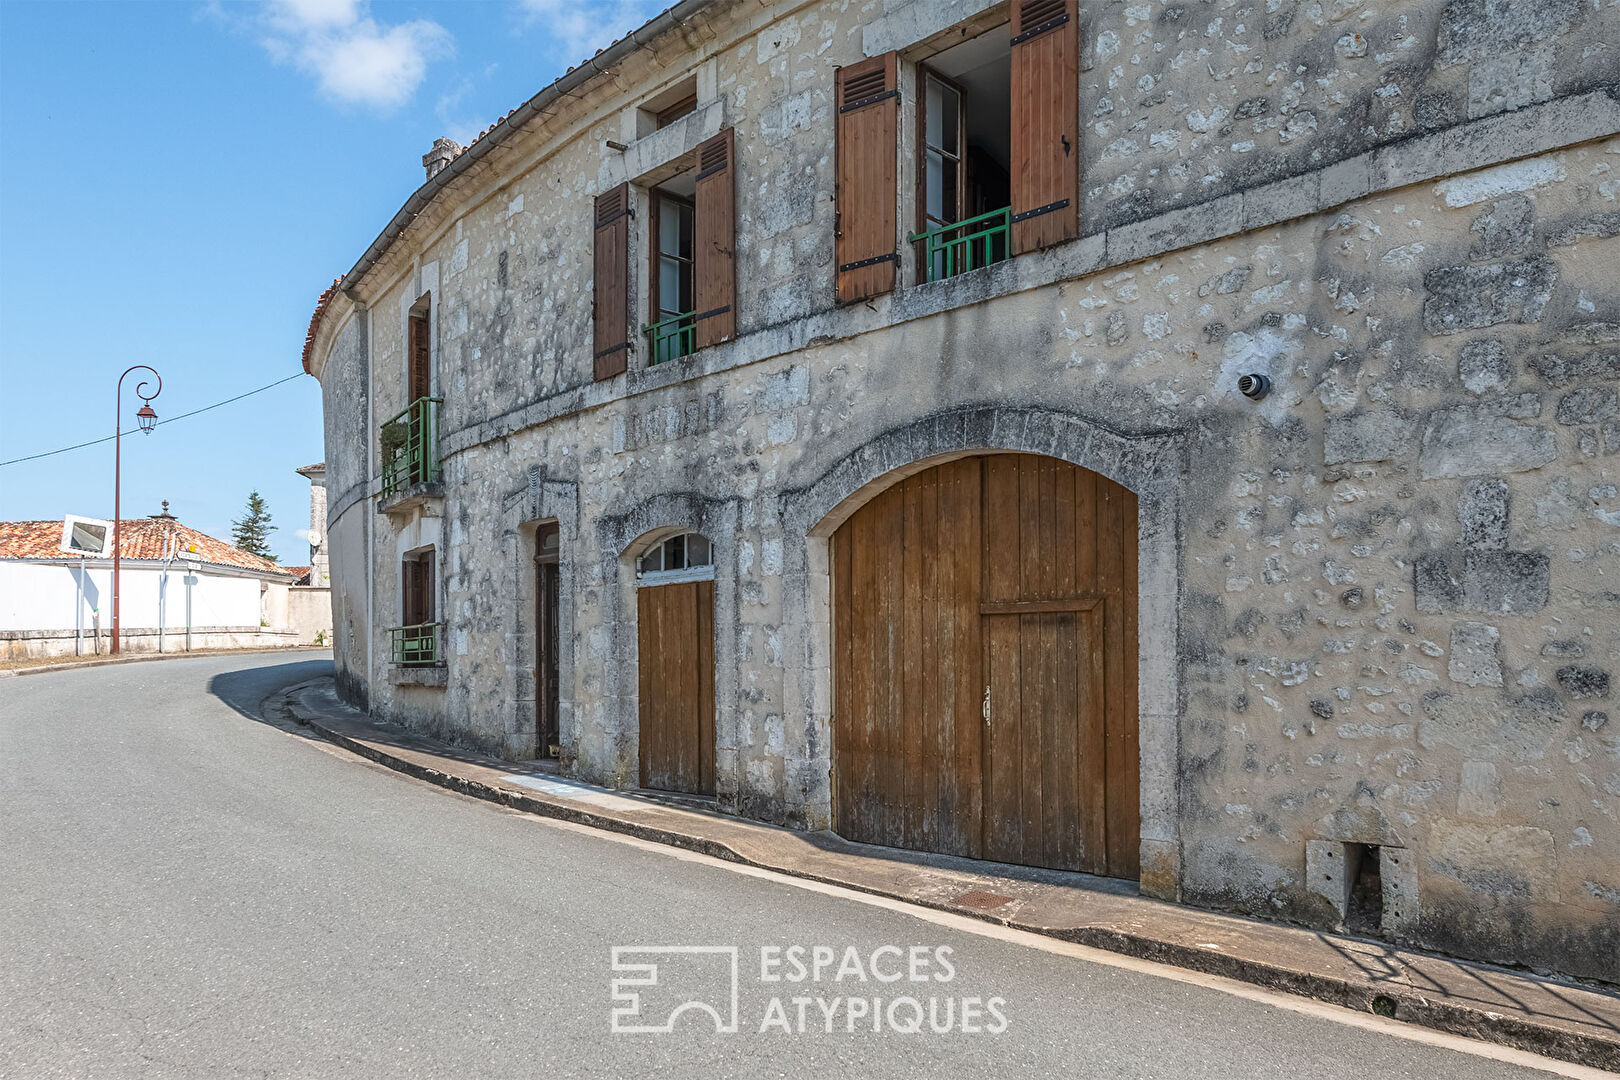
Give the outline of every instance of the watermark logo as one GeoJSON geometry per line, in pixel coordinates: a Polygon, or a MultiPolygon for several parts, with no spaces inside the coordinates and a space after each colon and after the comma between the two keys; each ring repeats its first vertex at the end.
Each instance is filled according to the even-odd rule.
{"type": "Polygon", "coordinates": [[[745,1029],[761,1035],[892,1033],[903,1035],[1002,1034],[1009,1026],[1004,997],[955,993],[958,970],[951,947],[883,945],[870,949],[824,945],[767,945],[757,949],[758,968],[744,972],[739,946],[615,946],[612,950],[612,1032],[630,1034],[664,1034],[674,1032],[684,1016],[706,1029],[702,1016],[711,1018],[716,1034],[734,1034],[745,1029]],[[745,1004],[741,990],[746,973],[750,994],[745,1004]]]}
{"type": "Polygon", "coordinates": [[[614,1033],[670,1034],[683,1014],[690,1012],[711,1016],[718,1034],[735,1034],[739,1027],[739,949],[735,946],[614,946],[612,950],[612,1002],[611,1028],[614,1033]]]}

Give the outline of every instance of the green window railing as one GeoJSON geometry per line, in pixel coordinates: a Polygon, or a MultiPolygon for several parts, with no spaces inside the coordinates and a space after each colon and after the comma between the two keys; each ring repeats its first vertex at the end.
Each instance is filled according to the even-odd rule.
{"type": "Polygon", "coordinates": [[[651,346],[651,364],[656,364],[688,355],[695,351],[695,333],[696,311],[677,314],[658,322],[642,327],[643,333],[649,335],[651,346]]]}
{"type": "Polygon", "coordinates": [[[382,425],[379,436],[382,481],[380,495],[385,499],[414,484],[436,482],[440,477],[440,468],[437,441],[437,409],[443,399],[424,397],[416,400],[404,410],[382,425]]]}
{"type": "Polygon", "coordinates": [[[438,660],[438,633],[441,623],[431,622],[422,624],[389,628],[392,663],[398,666],[423,666],[436,664],[438,660]]]}
{"type": "Polygon", "coordinates": [[[953,224],[940,226],[909,236],[909,242],[925,244],[924,263],[927,282],[939,280],[1007,259],[1010,251],[1011,209],[1007,207],[975,216],[953,224]]]}

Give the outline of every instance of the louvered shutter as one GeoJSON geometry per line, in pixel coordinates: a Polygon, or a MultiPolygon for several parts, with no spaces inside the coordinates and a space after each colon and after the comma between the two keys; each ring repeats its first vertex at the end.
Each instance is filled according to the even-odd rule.
{"type": "Polygon", "coordinates": [[[409,316],[408,393],[410,402],[431,395],[431,366],[430,324],[427,316],[409,316]]]}
{"type": "Polygon", "coordinates": [[[694,278],[696,347],[701,348],[731,339],[736,334],[735,219],[735,176],[733,130],[727,129],[699,145],[696,152],[698,173],[696,181],[694,278]]]}
{"type": "Polygon", "coordinates": [[[418,576],[419,595],[418,606],[421,623],[436,622],[434,574],[436,555],[436,549],[431,549],[418,560],[419,571],[418,576]]]}
{"type": "Polygon", "coordinates": [[[837,299],[842,304],[889,292],[894,286],[897,261],[897,145],[899,98],[896,54],[892,52],[837,70],[835,78],[838,115],[836,133],[836,221],[837,299]]]}
{"type": "Polygon", "coordinates": [[[1011,181],[1013,251],[1023,253],[1078,236],[1079,153],[1078,78],[1079,50],[1077,0],[1013,0],[1011,32],[1012,158],[1011,181]]]}
{"type": "Polygon", "coordinates": [[[626,371],[629,346],[629,238],[630,192],[628,183],[623,183],[596,198],[594,220],[594,378],[599,381],[626,371]]]}

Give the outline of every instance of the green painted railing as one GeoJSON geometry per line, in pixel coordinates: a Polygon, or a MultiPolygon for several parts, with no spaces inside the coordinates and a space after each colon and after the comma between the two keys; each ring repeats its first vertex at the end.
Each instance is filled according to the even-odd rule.
{"type": "Polygon", "coordinates": [[[438,660],[438,630],[442,623],[432,622],[421,624],[389,628],[392,664],[402,666],[422,666],[436,664],[438,660]]]}
{"type": "Polygon", "coordinates": [[[924,263],[927,281],[938,280],[1004,260],[1009,256],[1011,212],[1009,207],[978,215],[953,224],[936,227],[908,237],[910,242],[925,244],[924,263]]]}
{"type": "Polygon", "coordinates": [[[413,484],[434,482],[440,478],[440,467],[436,436],[436,413],[443,399],[424,397],[416,400],[404,410],[382,425],[380,431],[381,497],[386,498],[413,484]]]}
{"type": "Polygon", "coordinates": [[[687,355],[695,351],[695,311],[675,315],[656,323],[645,326],[641,329],[651,337],[651,363],[656,364],[687,355]]]}

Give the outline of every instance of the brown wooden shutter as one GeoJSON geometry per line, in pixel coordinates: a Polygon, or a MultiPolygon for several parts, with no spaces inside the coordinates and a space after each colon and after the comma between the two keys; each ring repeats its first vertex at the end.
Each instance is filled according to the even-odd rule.
{"type": "Polygon", "coordinates": [[[1013,249],[1020,254],[1078,236],[1079,157],[1078,74],[1079,50],[1077,0],[1013,0],[1011,28],[1011,196],[1013,249]]]}
{"type": "Polygon", "coordinates": [[[429,319],[425,316],[411,315],[408,321],[409,336],[408,349],[408,395],[411,402],[431,395],[431,340],[429,319]]]}
{"type": "Polygon", "coordinates": [[[436,556],[436,549],[430,549],[418,559],[419,571],[418,575],[419,595],[418,603],[420,622],[427,623],[436,621],[434,576],[436,556]]]}
{"type": "Polygon", "coordinates": [[[596,198],[594,221],[594,378],[599,381],[626,371],[629,346],[629,239],[630,191],[628,183],[623,183],[596,198]]]}
{"type": "Polygon", "coordinates": [[[402,561],[402,590],[401,625],[410,626],[419,624],[422,620],[419,605],[420,596],[419,575],[421,564],[418,560],[409,558],[402,561]]]}
{"type": "Polygon", "coordinates": [[[698,169],[694,212],[696,233],[694,276],[696,348],[702,348],[731,339],[736,334],[735,219],[735,178],[733,129],[728,129],[698,145],[696,153],[698,169]]]}
{"type": "Polygon", "coordinates": [[[836,134],[836,223],[837,299],[842,304],[889,292],[894,286],[897,261],[897,144],[899,101],[896,54],[892,52],[837,70],[835,78],[838,115],[836,134]]]}

